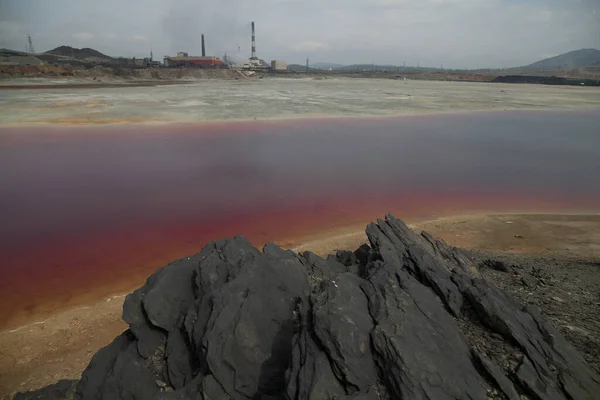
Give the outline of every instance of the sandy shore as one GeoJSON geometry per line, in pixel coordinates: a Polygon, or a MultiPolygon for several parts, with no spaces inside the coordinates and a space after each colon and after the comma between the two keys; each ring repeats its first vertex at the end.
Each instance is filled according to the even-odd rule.
{"type": "MultiPolygon", "coordinates": [[[[62,379],[77,379],[95,352],[128,327],[121,319],[121,310],[125,294],[110,297],[61,312],[44,320],[30,323],[21,327],[0,332],[0,398],[11,398],[18,391],[26,391],[46,386],[62,379]]],[[[453,245],[495,253],[500,252],[535,254],[560,257],[575,257],[600,261],[600,215],[504,214],[480,214],[449,217],[412,224],[414,230],[425,230],[453,245]]],[[[324,256],[338,249],[354,249],[366,241],[362,226],[356,225],[321,234],[278,243],[283,247],[291,248],[295,251],[311,251],[324,256]]]]}

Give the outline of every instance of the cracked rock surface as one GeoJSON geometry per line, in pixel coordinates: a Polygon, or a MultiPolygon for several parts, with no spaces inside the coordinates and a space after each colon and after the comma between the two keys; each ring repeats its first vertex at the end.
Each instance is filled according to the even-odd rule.
{"type": "Polygon", "coordinates": [[[401,221],[390,215],[365,229],[371,246],[363,246],[354,252],[340,251],[325,260],[311,253],[294,254],[269,243],[261,252],[242,237],[211,242],[197,255],[168,264],[150,277],[144,286],[127,296],[122,316],[131,328],[94,356],[77,387],[74,397],[80,399],[453,399],[599,399],[600,378],[535,307],[521,307],[505,293],[483,278],[467,254],[424,233],[416,234],[401,221]]]}

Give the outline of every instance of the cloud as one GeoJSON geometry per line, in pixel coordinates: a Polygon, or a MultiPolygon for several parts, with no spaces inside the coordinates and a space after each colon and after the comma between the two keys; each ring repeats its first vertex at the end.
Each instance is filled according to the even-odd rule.
{"type": "Polygon", "coordinates": [[[6,21],[0,20],[0,48],[13,48],[17,50],[23,50],[26,43],[28,33],[26,27],[22,23],[15,21],[6,21]]]}
{"type": "Polygon", "coordinates": [[[556,54],[580,48],[600,47],[600,17],[597,0],[286,0],[127,0],[105,0],[101,2],[66,0],[0,0],[0,42],[2,46],[23,49],[30,31],[36,49],[50,49],[63,44],[85,45],[115,56],[144,56],[151,47],[156,55],[173,54],[178,51],[200,54],[200,35],[205,34],[208,54],[222,56],[225,52],[232,57],[247,58],[250,54],[250,21],[257,21],[257,55],[267,60],[278,59],[302,63],[309,56],[311,60],[341,63],[401,63],[464,68],[516,66],[536,61],[542,54],[556,54]]]}
{"type": "Polygon", "coordinates": [[[241,2],[237,0],[180,0],[168,2],[162,22],[163,35],[169,41],[169,52],[186,51],[193,53],[198,53],[201,47],[200,34],[205,34],[207,50],[210,54],[221,53],[225,51],[234,51],[245,42],[249,42],[250,24],[250,17],[239,17],[241,2]]]}
{"type": "Polygon", "coordinates": [[[83,41],[88,41],[93,39],[97,36],[89,32],[79,32],[74,34],[73,33],[73,37],[78,40],[83,41]]]}
{"type": "Polygon", "coordinates": [[[296,52],[303,52],[320,51],[328,49],[328,45],[322,42],[312,41],[304,41],[302,42],[296,43],[290,46],[290,50],[291,49],[296,52]]]}
{"type": "Polygon", "coordinates": [[[548,10],[542,10],[534,13],[529,16],[529,20],[533,22],[547,22],[551,21],[552,17],[552,12],[548,10]]]}

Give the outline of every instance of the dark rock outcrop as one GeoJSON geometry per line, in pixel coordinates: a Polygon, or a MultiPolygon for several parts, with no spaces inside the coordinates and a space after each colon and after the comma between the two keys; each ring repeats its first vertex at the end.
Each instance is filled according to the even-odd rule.
{"type": "Polygon", "coordinates": [[[581,357],[535,309],[522,308],[501,291],[480,277],[478,270],[466,254],[425,234],[416,234],[393,216],[366,227],[370,244],[352,252],[341,251],[325,260],[311,253],[294,254],[269,243],[261,253],[242,237],[209,243],[198,255],[171,263],[149,278],[146,284],[126,298],[123,316],[131,328],[95,355],[78,385],[75,397],[85,399],[488,399],[597,399],[600,392],[600,378],[583,362],[581,357]]]}
{"type": "Polygon", "coordinates": [[[74,397],[76,388],[79,382],[75,380],[61,380],[56,383],[37,390],[21,393],[17,393],[13,398],[13,400],[72,400],[74,397]]]}

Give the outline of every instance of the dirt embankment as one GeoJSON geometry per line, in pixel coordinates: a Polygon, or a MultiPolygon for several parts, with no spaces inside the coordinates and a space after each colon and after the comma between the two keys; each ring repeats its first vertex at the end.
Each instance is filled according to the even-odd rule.
{"type": "MultiPolygon", "coordinates": [[[[68,79],[70,84],[134,84],[140,82],[168,82],[191,81],[201,79],[223,79],[230,80],[247,78],[242,72],[229,69],[177,69],[155,68],[136,69],[132,68],[97,66],[90,68],[79,68],[60,66],[22,66],[0,65],[0,85],[5,87],[26,86],[20,83],[19,79],[36,79],[35,85],[44,85],[43,80],[59,79],[68,79]]],[[[47,84],[55,84],[51,82],[47,84]]],[[[30,83],[27,87],[31,87],[30,83]]]]}
{"type": "MultiPolygon", "coordinates": [[[[277,76],[282,77],[298,77],[311,76],[361,78],[422,80],[439,81],[492,82],[506,73],[499,71],[482,72],[478,71],[404,71],[400,68],[396,71],[360,70],[362,71],[340,70],[329,71],[323,70],[311,70],[307,73],[304,71],[287,71],[283,73],[278,73],[277,76]]],[[[549,81],[554,82],[569,82],[573,79],[580,81],[582,79],[590,79],[594,81],[600,79],[600,68],[595,68],[586,68],[566,70],[542,71],[527,74],[527,76],[520,72],[510,72],[514,76],[533,79],[534,81],[526,83],[545,83],[549,81]]],[[[570,84],[568,83],[554,83],[557,84],[570,84]]]]}
{"type": "MultiPolygon", "coordinates": [[[[105,65],[85,66],[0,65],[0,87],[5,88],[21,85],[9,82],[20,79],[49,79],[64,78],[75,81],[71,83],[135,84],[142,81],[149,82],[171,82],[192,81],[200,79],[220,79],[231,80],[248,78],[255,73],[224,68],[218,69],[141,68],[132,68],[121,66],[109,66],[105,65]]],[[[496,72],[484,72],[466,71],[462,72],[448,71],[339,71],[312,70],[308,72],[291,70],[286,72],[270,73],[256,73],[258,77],[269,76],[293,78],[309,77],[344,77],[348,78],[410,80],[447,81],[478,82],[500,82],[508,78],[496,72]]],[[[513,75],[505,82],[516,83],[534,83],[568,85],[580,85],[583,80],[589,87],[600,79],[600,70],[594,69],[581,69],[564,71],[548,71],[528,76],[520,75],[513,75]]]]}
{"type": "Polygon", "coordinates": [[[0,65],[0,79],[11,79],[25,77],[51,77],[74,76],[74,69],[71,67],[45,66],[24,66],[4,65],[0,65]]]}

